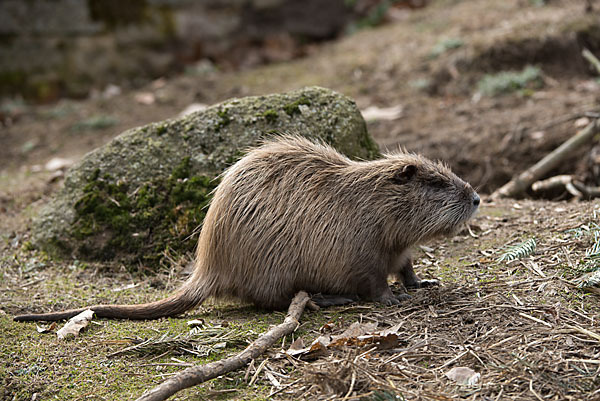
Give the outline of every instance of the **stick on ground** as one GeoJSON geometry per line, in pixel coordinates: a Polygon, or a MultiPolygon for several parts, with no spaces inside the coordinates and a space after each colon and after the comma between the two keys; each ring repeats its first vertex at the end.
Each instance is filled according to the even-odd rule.
{"type": "Polygon", "coordinates": [[[588,60],[596,70],[599,74],[600,72],[600,61],[595,57],[593,53],[592,53],[586,48],[584,48],[582,52],[582,56],[588,60]]]}
{"type": "Polygon", "coordinates": [[[186,369],[152,389],[143,394],[137,401],[160,401],[165,400],[180,390],[194,386],[227,373],[243,367],[262,354],[280,338],[293,332],[298,325],[298,321],[309,299],[307,292],[302,291],[297,293],[291,303],[286,317],[283,323],[270,329],[267,333],[263,334],[243,351],[237,355],[218,361],[186,369]]]}
{"type": "Polygon", "coordinates": [[[572,137],[533,166],[528,169],[497,190],[492,194],[492,198],[503,198],[516,197],[521,195],[536,181],[542,176],[554,168],[558,166],[561,162],[572,154],[583,145],[592,139],[596,133],[600,132],[600,122],[595,118],[591,123],[572,137]]]}

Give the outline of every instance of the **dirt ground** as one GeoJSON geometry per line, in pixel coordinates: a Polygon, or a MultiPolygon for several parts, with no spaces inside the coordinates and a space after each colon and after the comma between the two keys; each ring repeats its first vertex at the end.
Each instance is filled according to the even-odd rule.
{"type": "MultiPolygon", "coordinates": [[[[58,157],[74,161],[126,129],[177,115],[191,103],[211,104],[233,97],[285,91],[308,85],[327,86],[354,98],[361,109],[400,106],[397,119],[369,121],[369,130],[384,150],[400,146],[444,161],[486,195],[576,133],[582,118],[598,113],[599,82],[579,54],[583,46],[600,51],[600,25],[597,13],[585,13],[585,1],[525,1],[459,1],[443,0],[417,11],[406,11],[389,24],[315,47],[306,58],[237,73],[199,67],[195,73],[156,81],[140,91],[110,95],[109,90],[85,101],[64,100],[52,105],[26,105],[12,100],[0,111],[0,235],[0,400],[78,399],[87,400],[132,399],[183,367],[216,359],[238,352],[244,344],[230,344],[207,356],[181,351],[109,356],[131,344],[130,338],[153,339],[187,335],[187,321],[195,317],[213,325],[226,323],[251,332],[251,339],[283,320],[283,314],[266,312],[235,302],[211,302],[179,318],[145,322],[98,320],[75,340],[59,341],[54,334],[39,334],[35,324],[13,323],[11,316],[24,310],[53,310],[107,302],[131,303],[159,299],[183,282],[189,269],[182,261],[156,276],[145,275],[142,265],[135,274],[125,266],[108,266],[73,260],[55,261],[28,246],[28,227],[37,210],[61,184],[60,174],[44,169],[45,162],[58,157]],[[507,71],[521,71],[530,64],[540,69],[536,80],[502,94],[483,94],[482,78],[507,71]]],[[[243,372],[235,372],[178,394],[174,399],[361,399],[579,400],[600,399],[600,303],[597,295],[578,288],[578,281],[596,267],[594,245],[598,245],[600,202],[577,203],[521,200],[492,201],[486,199],[469,230],[451,239],[439,240],[416,252],[416,265],[420,276],[441,279],[442,287],[413,291],[411,300],[397,307],[363,304],[304,313],[299,330],[243,372]],[[338,335],[355,322],[376,322],[379,330],[397,326],[397,343],[385,350],[346,346],[310,361],[278,357],[278,351],[300,336],[307,345],[325,331],[338,335]],[[497,260],[507,247],[532,238],[536,238],[536,253],[509,263],[497,260]],[[451,367],[469,367],[482,376],[475,386],[460,386],[445,376],[451,367]]],[[[589,146],[551,174],[586,171],[589,146]]]]}

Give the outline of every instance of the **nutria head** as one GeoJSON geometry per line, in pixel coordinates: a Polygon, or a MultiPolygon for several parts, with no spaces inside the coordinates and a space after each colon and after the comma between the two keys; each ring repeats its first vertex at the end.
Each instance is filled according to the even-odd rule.
{"type": "Polygon", "coordinates": [[[480,197],[470,185],[457,176],[445,165],[411,153],[386,154],[382,159],[367,163],[373,166],[372,173],[376,183],[374,202],[378,203],[377,207],[383,207],[389,217],[386,223],[387,236],[401,246],[410,245],[438,236],[454,234],[476,212],[480,203],[480,197]]]}

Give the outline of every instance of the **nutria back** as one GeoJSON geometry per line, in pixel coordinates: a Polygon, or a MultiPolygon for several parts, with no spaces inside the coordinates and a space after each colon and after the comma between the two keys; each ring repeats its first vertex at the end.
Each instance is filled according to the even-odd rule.
{"type": "Polygon", "coordinates": [[[269,142],[254,150],[225,172],[205,219],[199,241],[195,273],[191,280],[215,296],[235,296],[269,309],[284,309],[298,290],[327,294],[356,294],[366,299],[386,301],[390,293],[385,279],[394,271],[397,258],[412,245],[439,235],[450,234],[473,215],[480,199],[470,186],[455,175],[444,165],[410,153],[389,154],[376,161],[352,161],[328,146],[314,143],[302,138],[288,136],[269,142]]]}

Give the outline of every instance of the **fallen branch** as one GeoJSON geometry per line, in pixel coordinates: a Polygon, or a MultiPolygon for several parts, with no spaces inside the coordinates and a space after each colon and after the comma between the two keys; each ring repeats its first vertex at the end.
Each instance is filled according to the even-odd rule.
{"type": "Polygon", "coordinates": [[[586,185],[569,175],[559,175],[540,181],[534,182],[531,187],[534,192],[553,191],[567,191],[573,196],[578,199],[584,199],[588,200],[600,197],[600,187],[586,185]]]}
{"type": "Polygon", "coordinates": [[[598,73],[600,73],[600,61],[596,58],[594,54],[590,52],[587,48],[584,48],[582,52],[582,56],[591,63],[598,73]]]}
{"type": "Polygon", "coordinates": [[[297,293],[291,303],[286,317],[283,323],[272,328],[252,343],[242,352],[234,356],[218,361],[213,362],[203,365],[192,367],[184,370],[152,389],[143,394],[137,401],[160,401],[165,400],[180,390],[194,386],[227,373],[238,369],[248,364],[252,360],[260,356],[280,338],[293,332],[298,327],[298,320],[302,314],[309,298],[306,292],[302,291],[297,293]]]}
{"type": "Polygon", "coordinates": [[[589,186],[585,185],[582,183],[577,181],[573,181],[572,184],[576,190],[577,190],[581,193],[583,198],[586,199],[591,199],[600,197],[600,187],[594,186],[589,186]]]}
{"type": "Polygon", "coordinates": [[[558,175],[544,180],[538,181],[533,183],[531,187],[534,192],[548,191],[557,190],[565,190],[566,185],[572,182],[573,179],[571,175],[558,175]]]}
{"type": "Polygon", "coordinates": [[[521,195],[536,181],[542,176],[557,166],[564,160],[570,156],[583,145],[593,138],[594,135],[600,131],[600,124],[597,118],[595,119],[583,129],[537,163],[494,192],[491,198],[503,198],[516,197],[521,195]]]}

